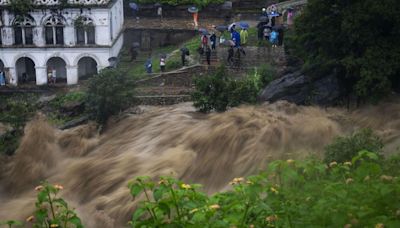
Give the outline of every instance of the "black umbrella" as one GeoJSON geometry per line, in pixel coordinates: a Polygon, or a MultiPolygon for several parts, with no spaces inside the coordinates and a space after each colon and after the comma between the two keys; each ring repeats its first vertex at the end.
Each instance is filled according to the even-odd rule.
{"type": "Polygon", "coordinates": [[[223,32],[228,30],[228,26],[222,25],[218,25],[220,26],[216,26],[215,29],[218,31],[223,32]]]}
{"type": "Polygon", "coordinates": [[[133,42],[132,45],[132,47],[137,48],[141,47],[140,46],[140,43],[138,42],[133,42]]]}
{"type": "Polygon", "coordinates": [[[202,28],[201,27],[198,31],[203,35],[209,35],[209,33],[206,29],[202,28]]]}

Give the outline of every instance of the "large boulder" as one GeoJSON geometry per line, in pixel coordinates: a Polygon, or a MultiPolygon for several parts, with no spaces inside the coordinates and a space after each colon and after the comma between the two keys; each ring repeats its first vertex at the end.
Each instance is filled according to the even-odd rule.
{"type": "Polygon", "coordinates": [[[260,97],[261,102],[262,101],[274,102],[280,100],[285,100],[297,104],[303,105],[307,104],[330,105],[334,104],[341,95],[340,89],[337,77],[334,74],[316,79],[312,79],[300,71],[296,71],[285,75],[271,82],[263,91],[260,97]]]}

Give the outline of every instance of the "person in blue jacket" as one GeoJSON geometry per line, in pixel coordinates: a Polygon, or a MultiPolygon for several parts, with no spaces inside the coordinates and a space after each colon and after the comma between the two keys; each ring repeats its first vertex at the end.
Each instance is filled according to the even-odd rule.
{"type": "Polygon", "coordinates": [[[151,74],[152,72],[152,63],[151,56],[150,56],[145,63],[145,68],[147,73],[151,74]]]}
{"type": "Polygon", "coordinates": [[[239,32],[238,33],[235,29],[232,33],[232,40],[234,41],[235,45],[235,47],[240,47],[241,42],[241,38],[239,32]]]}

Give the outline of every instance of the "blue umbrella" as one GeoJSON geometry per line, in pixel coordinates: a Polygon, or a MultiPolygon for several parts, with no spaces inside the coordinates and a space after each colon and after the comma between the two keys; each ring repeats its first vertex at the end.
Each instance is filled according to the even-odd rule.
{"type": "Polygon", "coordinates": [[[188,11],[191,13],[196,13],[200,10],[196,7],[194,6],[192,6],[188,8],[188,11]]]}
{"type": "Polygon", "coordinates": [[[129,7],[133,10],[134,10],[138,11],[139,9],[138,5],[137,4],[132,2],[133,3],[129,3],[129,7]]]}
{"type": "Polygon", "coordinates": [[[268,16],[273,17],[279,17],[280,15],[280,14],[276,12],[271,12],[273,13],[268,14],[268,16]]]}
{"type": "Polygon", "coordinates": [[[248,29],[250,27],[248,23],[243,21],[241,22],[239,22],[239,26],[243,29],[248,29]]]}

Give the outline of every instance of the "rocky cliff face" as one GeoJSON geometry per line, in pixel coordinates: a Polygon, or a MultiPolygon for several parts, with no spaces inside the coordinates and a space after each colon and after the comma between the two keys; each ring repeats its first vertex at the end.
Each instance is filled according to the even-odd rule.
{"type": "Polygon", "coordinates": [[[324,77],[313,79],[303,73],[299,70],[286,74],[270,83],[263,91],[260,97],[261,102],[262,101],[274,102],[280,100],[286,100],[293,103],[303,105],[307,104],[328,105],[334,105],[338,100],[342,94],[337,76],[333,74],[324,77]]]}

